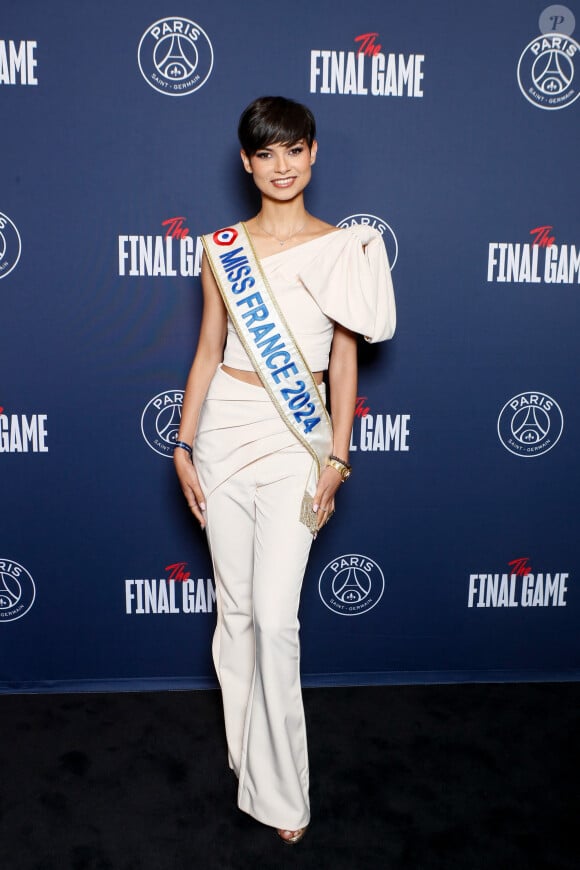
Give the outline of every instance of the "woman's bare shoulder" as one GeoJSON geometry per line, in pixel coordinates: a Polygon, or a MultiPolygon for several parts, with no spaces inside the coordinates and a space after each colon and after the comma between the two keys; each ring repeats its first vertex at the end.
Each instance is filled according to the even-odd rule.
{"type": "Polygon", "coordinates": [[[312,215],[311,221],[309,228],[313,236],[324,235],[337,229],[335,225],[329,223],[313,216],[312,215]]]}

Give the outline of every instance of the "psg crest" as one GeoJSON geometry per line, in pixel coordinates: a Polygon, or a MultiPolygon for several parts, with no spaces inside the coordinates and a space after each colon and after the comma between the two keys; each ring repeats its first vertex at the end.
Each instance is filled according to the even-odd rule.
{"type": "Polygon", "coordinates": [[[181,412],[183,400],[183,391],[170,390],[159,394],[149,401],[142,414],[141,423],[141,429],[144,439],[151,449],[161,455],[169,458],[173,457],[173,451],[181,420],[181,412]]]}
{"type": "Polygon", "coordinates": [[[16,266],[20,257],[21,249],[21,244],[20,235],[17,228],[11,219],[7,215],[0,213],[0,278],[6,277],[16,266]]]}
{"type": "Polygon", "coordinates": [[[346,554],[332,560],[323,570],[319,580],[319,594],[325,606],[338,615],[347,616],[361,615],[374,607],[381,599],[385,586],[384,575],[379,565],[371,558],[358,554],[346,554]]]}
{"type": "Polygon", "coordinates": [[[574,39],[557,35],[545,35],[532,40],[524,50],[518,64],[518,81],[523,94],[530,102],[540,108],[548,110],[557,110],[572,104],[579,96],[577,67],[580,60],[580,47],[574,39]]]}
{"type": "Polygon", "coordinates": [[[558,404],[548,395],[537,392],[526,392],[515,396],[506,403],[500,413],[497,426],[499,437],[503,445],[509,452],[522,457],[534,457],[550,451],[560,438],[563,430],[563,414],[558,404]]]}
{"type": "Polygon", "coordinates": [[[157,91],[172,96],[181,96],[195,92],[204,85],[211,73],[213,66],[213,48],[208,36],[200,26],[191,20],[179,17],[170,17],[157,21],[151,25],[143,35],[138,48],[138,59],[140,71],[149,85],[157,91]]]}

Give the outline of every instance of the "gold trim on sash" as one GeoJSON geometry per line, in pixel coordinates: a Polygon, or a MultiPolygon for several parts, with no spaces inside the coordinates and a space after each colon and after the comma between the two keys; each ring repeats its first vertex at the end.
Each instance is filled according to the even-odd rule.
{"type": "MultiPolygon", "coordinates": [[[[306,491],[313,497],[321,469],[332,448],[332,424],[312,373],[272,292],[244,223],[240,223],[201,237],[208,260],[228,313],[235,327],[241,342],[255,370],[284,422],[312,456],[315,462],[315,475],[310,475],[306,491]],[[260,353],[260,345],[279,338],[282,345],[276,345],[270,354],[266,352],[260,353]],[[281,355],[289,360],[284,366],[270,366],[268,359],[281,355]],[[270,338],[252,335],[252,330],[259,332],[263,326],[270,338]],[[228,256],[228,251],[237,254],[235,258],[228,256]]],[[[311,531],[313,522],[306,522],[311,531]]]]}

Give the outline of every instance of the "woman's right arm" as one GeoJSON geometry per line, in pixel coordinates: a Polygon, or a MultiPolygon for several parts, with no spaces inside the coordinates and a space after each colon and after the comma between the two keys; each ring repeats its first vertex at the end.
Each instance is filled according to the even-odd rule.
{"type": "MultiPolygon", "coordinates": [[[[202,261],[201,275],[203,294],[203,312],[197,349],[187,382],[182,409],[182,415],[178,439],[192,446],[195,437],[200,410],[217,365],[222,361],[227,327],[227,317],[224,305],[218,288],[206,258],[204,254],[202,261]]],[[[200,523],[201,527],[205,529],[205,509],[204,496],[199,483],[196,471],[186,450],[179,448],[174,451],[174,464],[185,497],[192,512],[200,523]]]]}

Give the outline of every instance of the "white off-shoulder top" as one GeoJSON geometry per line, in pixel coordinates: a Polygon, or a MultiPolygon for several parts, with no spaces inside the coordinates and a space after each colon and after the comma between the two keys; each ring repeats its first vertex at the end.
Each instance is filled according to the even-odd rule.
{"type": "MultiPolygon", "coordinates": [[[[363,336],[370,342],[377,342],[391,338],[395,331],[396,315],[393,287],[386,250],[380,233],[369,226],[354,225],[346,229],[337,230],[261,259],[261,264],[274,295],[312,371],[327,370],[335,322],[363,336]]],[[[229,316],[224,365],[242,370],[254,370],[229,316]]]]}

